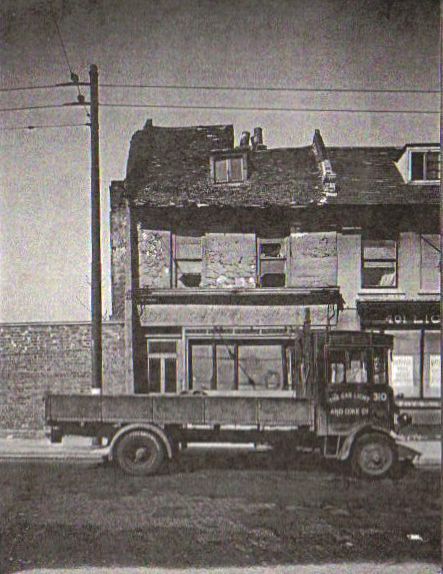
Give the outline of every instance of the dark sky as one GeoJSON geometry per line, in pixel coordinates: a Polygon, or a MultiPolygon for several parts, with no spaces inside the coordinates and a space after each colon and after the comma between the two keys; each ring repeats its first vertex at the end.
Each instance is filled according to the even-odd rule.
{"type": "MultiPolygon", "coordinates": [[[[85,81],[90,63],[98,64],[102,82],[280,87],[438,89],[439,47],[439,0],[155,0],[75,0],[38,1],[2,0],[1,87],[69,81],[69,73],[53,19],[57,19],[71,66],[85,81]]],[[[2,143],[0,214],[0,321],[61,320],[87,319],[89,303],[89,135],[86,127],[36,131],[1,131],[2,143]]],[[[437,115],[260,112],[101,108],[101,139],[105,305],[110,311],[109,290],[108,191],[110,179],[123,179],[130,137],[150,116],[157,125],[190,125],[212,123],[233,123],[237,133],[261,125],[269,147],[309,145],[315,128],[320,128],[327,145],[400,145],[414,141],[437,141],[439,135],[437,115]]],[[[438,94],[350,94],[249,91],[126,90],[102,88],[101,102],[298,107],[396,109],[438,109],[438,94]]],[[[0,114],[1,128],[44,123],[80,123],[86,120],[81,108],[0,114]]],[[[1,107],[74,101],[77,93],[70,88],[62,90],[0,93],[1,107]]]]}

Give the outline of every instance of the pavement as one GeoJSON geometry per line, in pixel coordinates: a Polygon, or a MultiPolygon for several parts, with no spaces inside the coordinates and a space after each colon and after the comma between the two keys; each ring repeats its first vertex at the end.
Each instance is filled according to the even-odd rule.
{"type": "MultiPolygon", "coordinates": [[[[92,445],[91,439],[86,437],[68,436],[64,437],[62,443],[51,443],[46,437],[30,438],[22,438],[12,435],[0,437],[0,461],[26,460],[33,461],[58,460],[76,462],[100,462],[108,455],[109,451],[107,447],[97,447],[92,445]]],[[[441,465],[441,442],[437,440],[404,440],[403,443],[421,453],[420,459],[416,462],[416,467],[435,467],[441,465]]],[[[190,445],[190,451],[208,447],[208,445],[190,445]]],[[[230,448],[225,445],[215,445],[209,448],[230,448]]],[[[232,448],[238,449],[240,445],[232,445],[232,448]]],[[[253,446],[243,448],[254,450],[253,446]]]]}
{"type": "Polygon", "coordinates": [[[107,574],[111,572],[115,574],[241,574],[369,574],[439,574],[443,572],[437,564],[418,562],[394,563],[354,563],[350,563],[302,565],[288,565],[239,568],[222,567],[218,568],[177,569],[163,568],[96,568],[92,567],[69,569],[49,569],[27,570],[21,574],[107,574]]]}

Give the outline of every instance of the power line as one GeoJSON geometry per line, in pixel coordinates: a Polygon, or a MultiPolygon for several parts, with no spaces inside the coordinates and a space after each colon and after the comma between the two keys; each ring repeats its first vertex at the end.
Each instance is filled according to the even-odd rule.
{"type": "Polygon", "coordinates": [[[267,91],[290,92],[300,92],[351,93],[396,93],[439,94],[440,90],[422,89],[383,88],[379,89],[359,88],[323,88],[301,87],[276,87],[272,86],[268,87],[248,86],[219,86],[197,85],[161,84],[130,84],[108,83],[102,83],[99,87],[108,88],[149,89],[192,90],[209,90],[238,91],[267,91]]]}
{"type": "Polygon", "coordinates": [[[54,88],[63,87],[62,85],[58,84],[41,84],[43,85],[27,86],[21,86],[6,88],[0,88],[0,92],[5,93],[3,92],[25,91],[34,90],[45,89],[49,89],[54,88]]]}
{"type": "MultiPolygon", "coordinates": [[[[439,90],[425,89],[406,89],[384,88],[380,89],[358,88],[322,88],[300,87],[282,87],[234,86],[183,85],[173,84],[132,84],[104,83],[99,85],[102,88],[148,89],[189,90],[224,91],[252,91],[259,92],[263,91],[280,92],[307,92],[330,93],[381,93],[404,94],[440,94],[439,90]]],[[[67,84],[60,83],[56,84],[29,85],[5,88],[0,88],[0,92],[28,91],[33,90],[67,87],[74,84],[67,84]]],[[[79,82],[79,85],[86,86],[90,84],[86,82],[79,82]]]]}
{"type": "Polygon", "coordinates": [[[286,107],[259,107],[237,106],[201,105],[196,105],[178,104],[174,105],[162,104],[128,104],[106,103],[101,103],[100,107],[129,108],[149,108],[172,109],[219,110],[250,111],[277,112],[309,112],[332,113],[381,113],[416,114],[439,114],[439,111],[429,110],[398,109],[394,110],[386,109],[330,108],[326,109],[322,108],[308,108],[286,107]]]}
{"type": "Polygon", "coordinates": [[[64,104],[43,104],[45,105],[24,106],[9,108],[0,108],[0,112],[12,112],[29,110],[42,109],[46,109],[65,108],[65,110],[68,106],[64,104]]]}
{"type": "Polygon", "coordinates": [[[46,129],[61,128],[82,127],[89,126],[89,123],[78,123],[74,124],[39,124],[24,126],[18,126],[10,127],[8,126],[4,127],[0,126],[0,131],[12,131],[25,130],[46,129]]]}
{"type": "MultiPolygon", "coordinates": [[[[74,82],[78,82],[78,76],[74,72],[70,63],[66,48],[63,39],[60,28],[54,13],[51,12],[53,19],[62,48],[67,65],[70,72],[71,80],[74,82]]],[[[77,83],[78,99],[79,102],[84,102],[84,97],[82,93],[78,84],[77,83]]],[[[88,119],[90,115],[86,105],[83,105],[86,115],[88,119]]]]}
{"type": "MultiPolygon", "coordinates": [[[[167,104],[130,104],[108,103],[101,103],[100,107],[125,108],[145,108],[168,109],[184,109],[209,110],[257,111],[270,112],[308,112],[331,113],[387,113],[410,114],[439,114],[440,111],[416,109],[369,109],[347,108],[309,108],[287,107],[259,107],[237,106],[207,105],[167,104]]],[[[0,108],[0,112],[11,112],[40,109],[69,108],[72,104],[44,104],[46,105],[24,106],[9,108],[0,108]]],[[[71,106],[81,105],[76,103],[71,106]]]]}

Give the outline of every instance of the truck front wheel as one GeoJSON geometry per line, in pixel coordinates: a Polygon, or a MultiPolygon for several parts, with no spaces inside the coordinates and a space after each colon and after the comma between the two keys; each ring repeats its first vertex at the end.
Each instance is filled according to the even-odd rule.
{"type": "Polygon", "coordinates": [[[395,445],[390,438],[382,434],[373,433],[363,435],[357,439],[352,451],[351,458],[351,467],[354,474],[370,478],[375,478],[379,479],[388,476],[393,470],[397,462],[397,455],[395,445]]]}
{"type": "Polygon", "coordinates": [[[133,431],[126,434],[119,440],[115,448],[115,459],[118,465],[125,473],[137,476],[145,476],[155,474],[160,468],[164,461],[165,455],[163,446],[158,437],[151,432],[141,431],[133,431]]]}

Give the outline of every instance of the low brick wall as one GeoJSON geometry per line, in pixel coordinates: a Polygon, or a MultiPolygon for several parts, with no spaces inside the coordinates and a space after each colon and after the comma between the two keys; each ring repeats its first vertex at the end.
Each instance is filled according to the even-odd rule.
{"type": "MultiPolygon", "coordinates": [[[[91,382],[90,323],[66,323],[0,324],[0,430],[22,431],[42,430],[44,425],[44,405],[43,398],[46,392],[79,393],[90,393],[91,382]]],[[[104,389],[106,393],[116,394],[125,392],[124,350],[124,323],[111,321],[103,324],[103,355],[104,389]]]]}

